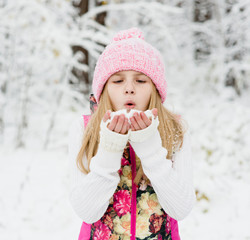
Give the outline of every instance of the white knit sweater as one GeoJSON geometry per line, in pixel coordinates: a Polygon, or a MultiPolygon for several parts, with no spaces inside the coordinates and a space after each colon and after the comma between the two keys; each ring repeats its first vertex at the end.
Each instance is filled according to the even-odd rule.
{"type": "MultiPolygon", "coordinates": [[[[166,160],[167,150],[162,147],[159,131],[155,131],[153,135],[147,140],[143,142],[131,144],[137,155],[140,159],[144,172],[149,179],[156,194],[159,202],[166,213],[176,220],[182,220],[190,213],[196,201],[195,191],[193,185],[193,172],[190,136],[189,132],[185,133],[183,145],[180,151],[176,152],[173,158],[173,164],[171,160],[166,160]]],[[[68,151],[69,155],[70,181],[70,187],[69,200],[76,214],[86,223],[93,223],[97,221],[103,216],[107,209],[109,204],[109,200],[114,193],[120,180],[118,172],[123,151],[117,152],[112,152],[108,151],[101,146],[99,146],[97,153],[91,160],[90,168],[91,172],[86,175],[77,168],[76,162],[76,158],[81,146],[84,129],[84,122],[82,116],[72,123],[69,129],[68,151]]],[[[84,156],[83,163],[87,170],[87,163],[86,156],[84,156]]]]}

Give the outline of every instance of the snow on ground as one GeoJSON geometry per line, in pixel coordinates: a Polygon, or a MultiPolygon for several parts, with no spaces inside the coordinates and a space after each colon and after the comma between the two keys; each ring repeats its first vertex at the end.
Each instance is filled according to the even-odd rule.
{"type": "Polygon", "coordinates": [[[31,149],[19,150],[12,152],[5,151],[1,148],[0,190],[1,194],[0,203],[0,240],[28,239],[77,239],[79,219],[75,216],[68,201],[67,191],[68,183],[67,153],[65,149],[57,151],[49,151],[45,152],[35,151],[31,149]]]}

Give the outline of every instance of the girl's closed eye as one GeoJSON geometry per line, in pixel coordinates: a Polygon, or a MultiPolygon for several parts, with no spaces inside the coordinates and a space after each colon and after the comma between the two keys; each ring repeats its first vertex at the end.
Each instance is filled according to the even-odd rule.
{"type": "MultiPolygon", "coordinates": [[[[137,82],[141,83],[145,83],[147,81],[143,80],[137,80],[137,82]]],[[[123,81],[124,80],[116,80],[118,81],[114,81],[114,83],[119,83],[123,81]]]]}

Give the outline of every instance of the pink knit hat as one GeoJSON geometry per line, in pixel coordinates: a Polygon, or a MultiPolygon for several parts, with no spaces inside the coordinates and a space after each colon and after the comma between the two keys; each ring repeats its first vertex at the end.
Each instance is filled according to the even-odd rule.
{"type": "Polygon", "coordinates": [[[158,50],[144,40],[143,33],[139,29],[134,27],[127,30],[123,30],[117,33],[113,38],[110,44],[106,46],[106,47],[100,56],[96,64],[94,72],[92,87],[97,103],[99,103],[101,93],[106,82],[112,74],[120,71],[127,70],[132,70],[136,71],[141,72],[151,78],[157,89],[161,97],[162,103],[165,101],[166,95],[166,91],[167,83],[165,79],[165,70],[163,58],[158,50]]]}

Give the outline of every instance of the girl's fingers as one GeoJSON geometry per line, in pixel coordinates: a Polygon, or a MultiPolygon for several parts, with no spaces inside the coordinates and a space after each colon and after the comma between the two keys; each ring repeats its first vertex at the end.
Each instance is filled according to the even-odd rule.
{"type": "MultiPolygon", "coordinates": [[[[140,128],[135,118],[136,117],[132,117],[130,118],[131,124],[131,126],[132,124],[135,130],[139,130],[140,128]]],[[[132,130],[133,130],[133,129],[132,128],[132,130]]]]}
{"type": "Polygon", "coordinates": [[[125,119],[121,130],[121,134],[126,134],[127,132],[127,131],[128,125],[127,127],[128,123],[128,119],[126,117],[125,119]]]}
{"type": "Polygon", "coordinates": [[[141,112],[140,114],[141,118],[144,122],[146,126],[145,127],[149,126],[151,123],[150,119],[148,118],[144,112],[141,112]]]}
{"type": "Polygon", "coordinates": [[[131,126],[128,122],[127,125],[127,133],[131,127],[131,126]]]}
{"type": "Polygon", "coordinates": [[[114,116],[114,117],[108,126],[108,130],[109,128],[111,131],[115,131],[114,130],[117,124],[118,120],[118,116],[114,116]]]}
{"type": "Polygon", "coordinates": [[[103,121],[106,122],[110,117],[110,111],[109,110],[104,114],[103,121]]]}
{"type": "MultiPolygon", "coordinates": [[[[140,115],[141,114],[136,113],[134,114],[135,118],[137,124],[134,124],[134,125],[137,130],[146,128],[147,126],[144,121],[144,119],[143,121],[140,115]]],[[[144,118],[146,119],[148,117],[145,116],[144,118]]]]}
{"type": "Polygon", "coordinates": [[[107,112],[104,114],[103,121],[106,122],[108,118],[107,113],[107,112]]]}
{"type": "Polygon", "coordinates": [[[127,128],[126,124],[124,123],[126,118],[124,114],[120,114],[122,115],[118,115],[114,116],[114,117],[110,123],[109,125],[108,123],[108,129],[110,129],[110,130],[118,133],[122,132],[126,132],[126,128],[127,128]],[[124,126],[125,124],[125,128],[124,126]]]}
{"type": "Polygon", "coordinates": [[[155,118],[157,117],[158,113],[158,112],[157,108],[153,108],[152,111],[153,114],[155,118]]]}
{"type": "Polygon", "coordinates": [[[116,125],[114,131],[118,133],[120,133],[122,129],[125,118],[124,114],[121,115],[120,114],[116,125]]]}

